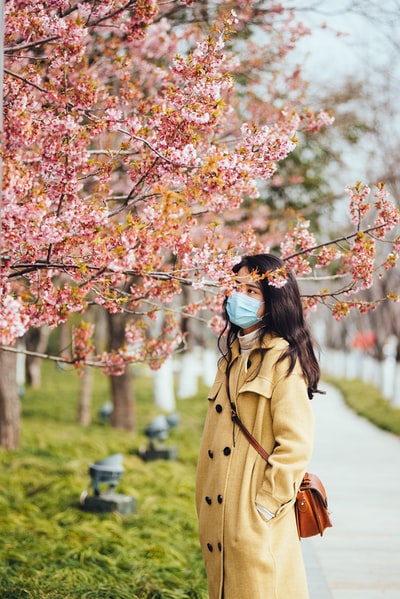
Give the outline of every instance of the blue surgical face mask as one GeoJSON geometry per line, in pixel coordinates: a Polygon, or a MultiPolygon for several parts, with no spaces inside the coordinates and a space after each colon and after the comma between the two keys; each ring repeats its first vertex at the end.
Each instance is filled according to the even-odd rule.
{"type": "Polygon", "coordinates": [[[257,314],[260,308],[264,302],[249,296],[243,293],[233,292],[231,296],[227,300],[226,309],[230,322],[244,329],[248,328],[261,321],[263,317],[258,317],[257,314]]]}

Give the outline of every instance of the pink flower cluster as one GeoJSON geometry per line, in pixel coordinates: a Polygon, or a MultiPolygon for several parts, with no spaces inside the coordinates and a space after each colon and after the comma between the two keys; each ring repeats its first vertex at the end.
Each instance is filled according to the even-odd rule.
{"type": "Polygon", "coordinates": [[[25,312],[23,303],[20,298],[16,298],[11,295],[5,295],[3,292],[0,296],[0,345],[4,345],[4,346],[13,344],[16,338],[21,337],[27,330],[30,324],[28,316],[25,312]]]}
{"type": "Polygon", "coordinates": [[[311,268],[309,260],[316,245],[316,241],[314,235],[309,231],[310,222],[305,220],[300,220],[294,228],[286,234],[281,244],[281,254],[293,271],[299,276],[311,273],[311,268]]]}
{"type": "Polygon", "coordinates": [[[72,337],[72,359],[74,366],[78,369],[84,365],[85,361],[94,351],[94,345],[92,337],[94,332],[94,327],[93,323],[89,323],[82,320],[78,325],[73,328],[72,337]]]}
{"type": "Polygon", "coordinates": [[[375,263],[376,245],[373,239],[372,239],[363,232],[358,232],[353,243],[350,262],[353,281],[357,282],[356,290],[360,287],[366,289],[371,287],[373,283],[373,275],[375,267],[375,263]]]}
{"type": "Polygon", "coordinates": [[[345,188],[350,198],[350,211],[352,222],[357,225],[358,225],[361,220],[367,215],[371,208],[371,204],[366,200],[369,196],[370,192],[370,188],[366,185],[362,186],[359,181],[354,187],[349,186],[345,188]]]}

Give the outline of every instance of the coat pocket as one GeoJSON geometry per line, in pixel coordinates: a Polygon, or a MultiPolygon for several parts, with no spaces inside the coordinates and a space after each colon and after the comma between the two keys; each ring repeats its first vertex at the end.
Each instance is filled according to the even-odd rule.
{"type": "Polygon", "coordinates": [[[260,519],[262,520],[264,524],[273,525],[273,523],[278,521],[285,516],[290,513],[294,506],[295,500],[294,496],[292,499],[285,503],[280,506],[276,512],[274,517],[268,520],[256,508],[257,513],[260,519]]]}

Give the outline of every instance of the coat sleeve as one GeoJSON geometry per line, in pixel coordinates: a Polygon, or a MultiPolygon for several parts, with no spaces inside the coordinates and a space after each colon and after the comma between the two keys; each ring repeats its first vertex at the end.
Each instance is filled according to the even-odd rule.
{"type": "MultiPolygon", "coordinates": [[[[314,438],[314,418],[307,391],[307,385],[298,364],[289,376],[282,374],[272,389],[271,400],[272,429],[275,441],[275,445],[268,462],[263,483],[256,496],[256,503],[264,507],[276,515],[295,499],[298,488],[311,458],[314,438]]],[[[281,366],[285,367],[285,362],[281,366]]]]}

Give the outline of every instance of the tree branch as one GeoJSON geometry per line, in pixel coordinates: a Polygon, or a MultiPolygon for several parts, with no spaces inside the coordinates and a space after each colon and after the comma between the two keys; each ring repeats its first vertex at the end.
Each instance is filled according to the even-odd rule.
{"type": "MultiPolygon", "coordinates": [[[[325,242],[311,247],[306,249],[300,250],[297,252],[283,258],[284,261],[288,261],[300,255],[309,254],[314,251],[325,247],[338,244],[342,241],[348,241],[353,238],[357,236],[360,231],[357,231],[353,233],[346,236],[343,236],[330,241],[325,242]]],[[[362,233],[368,234],[372,232],[380,229],[386,226],[386,224],[382,224],[372,227],[370,227],[361,231],[362,233]]]]}
{"type": "Polygon", "coordinates": [[[34,83],[30,81],[24,77],[16,73],[5,68],[4,67],[4,72],[11,76],[20,80],[26,84],[35,88],[39,91],[43,93],[48,93],[48,90],[45,89],[34,83]]]}

